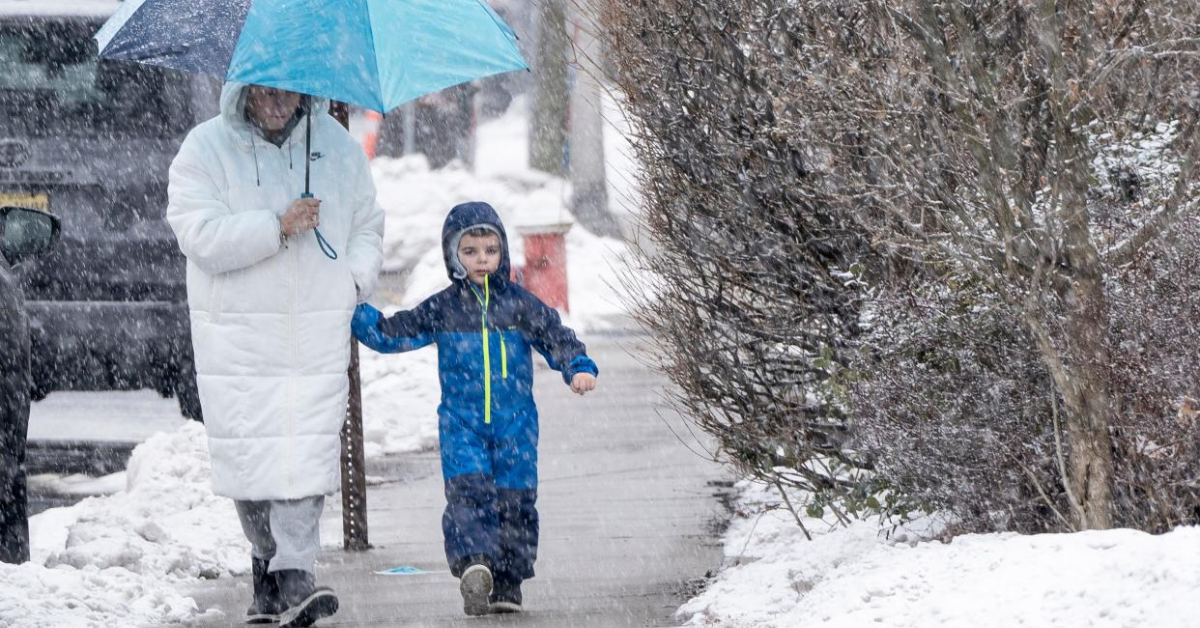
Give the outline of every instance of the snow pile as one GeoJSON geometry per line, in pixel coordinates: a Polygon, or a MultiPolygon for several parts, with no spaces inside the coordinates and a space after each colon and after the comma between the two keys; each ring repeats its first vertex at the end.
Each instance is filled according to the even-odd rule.
{"type": "Polygon", "coordinates": [[[65,566],[52,569],[28,562],[20,565],[0,564],[0,628],[44,628],[89,627],[156,628],[170,624],[180,624],[196,616],[197,610],[194,600],[177,594],[171,585],[157,578],[134,573],[119,567],[104,569],[90,567],[80,570],[65,566]]]}
{"type": "Polygon", "coordinates": [[[249,547],[244,539],[231,500],[213,495],[210,486],[210,465],[203,425],[191,422],[175,432],[157,434],[135,449],[127,467],[127,491],[103,498],[87,499],[72,507],[74,521],[69,524],[62,549],[45,557],[44,562],[49,568],[61,564],[77,567],[94,566],[99,568],[120,567],[139,574],[183,578],[214,578],[222,575],[247,573],[249,569],[249,547]]]}
{"type": "Polygon", "coordinates": [[[704,593],[685,604],[679,611],[689,624],[741,627],[859,627],[863,626],[1007,628],[1018,625],[1070,627],[1130,627],[1191,624],[1200,612],[1200,565],[1194,558],[1200,551],[1200,528],[1181,528],[1159,537],[1131,530],[1035,535],[999,534],[958,536],[948,543],[922,540],[934,537],[939,527],[929,520],[884,538],[877,521],[858,521],[848,528],[832,528],[817,519],[802,518],[815,539],[809,543],[787,510],[763,510],[776,502],[769,489],[743,482],[745,494],[726,538],[726,556],[731,564],[704,593]]]}
{"type": "Polygon", "coordinates": [[[364,430],[364,450],[366,458],[428,450],[437,446],[438,426],[436,411],[440,399],[437,372],[437,351],[432,347],[399,355],[382,355],[360,346],[360,368],[362,383],[364,430]]]}
{"type": "Polygon", "coordinates": [[[1127,137],[1116,137],[1112,132],[1105,132],[1088,138],[1095,153],[1092,165],[1097,176],[1097,188],[1107,194],[1114,194],[1114,187],[1127,183],[1134,183],[1141,188],[1140,193],[1147,198],[1164,198],[1170,193],[1175,179],[1180,173],[1180,162],[1172,149],[1182,130],[1179,121],[1157,123],[1153,131],[1148,133],[1133,132],[1127,137]]]}
{"type": "Polygon", "coordinates": [[[193,600],[175,593],[171,581],[245,574],[249,569],[249,547],[243,536],[231,500],[214,496],[209,486],[210,466],[203,426],[189,421],[176,432],[156,434],[134,450],[126,472],[127,490],[110,496],[89,498],[71,507],[52,509],[31,519],[32,561],[19,566],[0,566],[0,624],[25,627],[91,625],[158,626],[193,618],[198,612],[193,600]]]}

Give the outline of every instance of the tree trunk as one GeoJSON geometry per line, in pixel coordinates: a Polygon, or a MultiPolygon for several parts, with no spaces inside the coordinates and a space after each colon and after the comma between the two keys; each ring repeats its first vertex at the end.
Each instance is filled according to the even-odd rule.
{"type": "Polygon", "coordinates": [[[608,209],[608,202],[604,145],[600,62],[604,55],[601,44],[593,34],[597,26],[594,12],[588,0],[578,0],[572,4],[571,21],[574,25],[574,43],[577,54],[575,79],[570,98],[570,178],[572,185],[571,211],[578,221],[589,231],[595,234],[612,237],[621,236],[621,226],[608,209]]]}
{"type": "Polygon", "coordinates": [[[1067,432],[1071,448],[1069,481],[1078,504],[1076,525],[1078,529],[1107,529],[1113,527],[1113,460],[1110,428],[1115,420],[1114,401],[1107,372],[1110,354],[1106,345],[1108,319],[1099,281],[1088,281],[1078,287],[1084,300],[1081,308],[1068,316],[1067,332],[1073,336],[1067,340],[1073,348],[1073,363],[1068,369],[1069,380],[1061,388],[1067,409],[1067,432]]]}
{"type": "Polygon", "coordinates": [[[1110,317],[1102,261],[1091,237],[1087,195],[1089,184],[1086,169],[1076,165],[1091,162],[1086,140],[1072,123],[1083,129],[1086,125],[1069,115],[1065,96],[1058,93],[1057,105],[1061,122],[1054,131],[1059,145],[1061,248],[1053,263],[1065,281],[1059,282],[1058,297],[1064,313],[1059,368],[1050,368],[1066,405],[1066,432],[1070,447],[1069,479],[1077,529],[1107,529],[1113,526],[1113,494],[1114,472],[1110,429],[1116,418],[1115,400],[1109,374],[1112,358],[1109,342],[1110,317]]]}
{"type": "Polygon", "coordinates": [[[561,176],[566,174],[565,160],[567,136],[569,89],[567,54],[568,41],[566,27],[565,11],[561,0],[543,0],[539,12],[539,37],[535,66],[532,70],[534,75],[534,89],[530,127],[530,166],[536,169],[561,176]]]}

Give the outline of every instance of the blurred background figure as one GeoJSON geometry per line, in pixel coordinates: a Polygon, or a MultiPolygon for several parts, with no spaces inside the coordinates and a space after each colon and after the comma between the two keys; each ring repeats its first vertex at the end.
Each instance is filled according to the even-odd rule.
{"type": "Polygon", "coordinates": [[[417,153],[425,155],[431,168],[438,169],[457,159],[469,168],[473,164],[474,132],[477,121],[476,106],[477,89],[474,83],[466,83],[425,96],[403,106],[396,112],[382,118],[374,151],[376,156],[395,157],[417,153]]]}

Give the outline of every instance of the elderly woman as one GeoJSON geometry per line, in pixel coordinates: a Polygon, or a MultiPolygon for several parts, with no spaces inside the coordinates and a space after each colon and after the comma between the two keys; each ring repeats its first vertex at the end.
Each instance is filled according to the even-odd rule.
{"type": "Polygon", "coordinates": [[[306,626],[337,611],[338,599],[330,589],[315,586],[314,567],[319,548],[318,525],[325,497],[339,488],[339,435],[347,406],[350,322],[355,306],[372,292],[382,260],[383,215],[375,202],[375,191],[365,154],[344,128],[328,115],[328,102],[286,91],[228,83],[222,91],[220,116],[199,125],[188,136],[171,166],[167,218],[188,261],[187,285],[199,391],[211,453],[213,492],[233,499],[252,551],[254,599],[246,620],[250,623],[280,622],[284,626],[306,626]],[[304,115],[312,114],[311,148],[306,152],[304,115]],[[304,198],[306,161],[311,169],[311,188],[316,198],[304,198]],[[328,246],[324,248],[311,231],[318,226],[328,246]]]}

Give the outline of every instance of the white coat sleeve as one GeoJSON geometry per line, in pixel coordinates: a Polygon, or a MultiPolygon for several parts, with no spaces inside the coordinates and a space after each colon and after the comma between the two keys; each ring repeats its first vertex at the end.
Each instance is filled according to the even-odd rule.
{"type": "Polygon", "coordinates": [[[365,155],[361,150],[355,152],[357,169],[353,224],[347,248],[348,262],[358,290],[358,302],[365,302],[374,291],[383,259],[382,244],[384,224],[384,214],[382,208],[376,203],[376,192],[370,168],[365,155]]]}
{"type": "Polygon", "coordinates": [[[279,219],[275,212],[267,209],[252,209],[235,212],[222,199],[219,188],[206,163],[203,148],[193,135],[189,135],[181,147],[169,170],[167,219],[185,256],[208,274],[214,275],[251,266],[277,253],[281,248],[279,219]]]}

